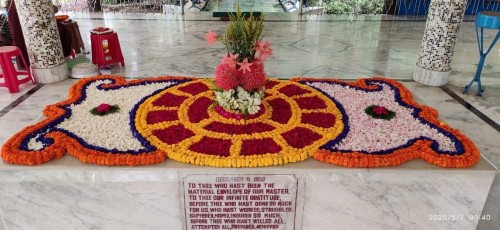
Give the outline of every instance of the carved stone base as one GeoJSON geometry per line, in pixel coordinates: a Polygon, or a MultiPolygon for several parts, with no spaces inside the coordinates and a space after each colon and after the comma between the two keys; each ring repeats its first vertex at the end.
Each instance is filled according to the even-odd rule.
{"type": "Polygon", "coordinates": [[[32,73],[37,83],[51,83],[61,81],[67,79],[69,76],[69,72],[66,64],[65,62],[60,65],[55,67],[45,68],[32,68],[32,73]]]}
{"type": "Polygon", "coordinates": [[[451,70],[444,72],[428,70],[420,67],[417,65],[414,72],[413,76],[413,80],[422,84],[432,86],[442,86],[447,84],[449,80],[449,76],[451,75],[451,70]]]}

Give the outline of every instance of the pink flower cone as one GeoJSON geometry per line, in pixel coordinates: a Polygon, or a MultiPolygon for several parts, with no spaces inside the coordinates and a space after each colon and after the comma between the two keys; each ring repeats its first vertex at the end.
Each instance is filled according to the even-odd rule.
{"type": "Polygon", "coordinates": [[[242,71],[238,71],[240,81],[239,81],[241,88],[242,86],[245,90],[250,92],[255,90],[259,90],[266,85],[266,75],[261,61],[254,62],[254,64],[250,67],[251,71],[249,72],[243,73],[242,71]]]}
{"type": "Polygon", "coordinates": [[[238,84],[238,77],[236,71],[236,69],[234,68],[229,67],[226,63],[221,63],[216,67],[215,76],[215,81],[216,85],[224,90],[229,90],[235,88],[238,84]]]}

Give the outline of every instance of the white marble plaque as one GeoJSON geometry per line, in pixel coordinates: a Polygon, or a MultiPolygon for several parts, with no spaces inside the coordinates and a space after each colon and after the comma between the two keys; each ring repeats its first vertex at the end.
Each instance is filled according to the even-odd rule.
{"type": "Polygon", "coordinates": [[[298,179],[293,175],[263,175],[245,174],[225,175],[221,174],[213,175],[195,175],[191,174],[186,176],[183,181],[184,210],[185,214],[185,225],[187,230],[202,229],[281,229],[285,230],[300,229],[296,227],[297,211],[297,207],[298,179]]]}

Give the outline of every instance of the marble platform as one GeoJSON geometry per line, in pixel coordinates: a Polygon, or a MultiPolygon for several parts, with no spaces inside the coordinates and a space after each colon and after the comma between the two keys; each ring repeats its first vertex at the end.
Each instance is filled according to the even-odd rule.
{"type": "MultiPolygon", "coordinates": [[[[473,229],[491,229],[499,224],[500,181],[495,167],[500,167],[499,138],[500,47],[495,46],[487,59],[482,78],[486,91],[483,97],[476,97],[473,88],[469,94],[461,94],[463,87],[473,77],[478,59],[473,23],[465,21],[461,28],[453,59],[451,81],[446,87],[439,88],[424,86],[411,81],[426,21],[406,21],[395,18],[371,17],[346,18],[309,16],[300,17],[294,14],[272,14],[266,16],[267,39],[272,42],[275,55],[271,57],[266,68],[270,75],[281,78],[297,76],[334,77],[348,80],[380,74],[400,81],[413,92],[418,101],[438,109],[441,119],[470,137],[478,147],[483,157],[479,164],[469,169],[442,169],[417,160],[395,167],[380,169],[348,169],[310,160],[282,167],[255,169],[234,169],[226,172],[236,174],[259,173],[294,174],[304,185],[303,214],[300,220],[302,229],[473,229]],[[429,215],[464,215],[465,221],[429,221],[429,215]],[[468,214],[492,215],[492,221],[468,221],[468,214]],[[478,115],[483,114],[489,121],[478,115]]],[[[137,168],[84,165],[69,155],[48,164],[35,167],[8,165],[0,161],[0,229],[182,229],[183,222],[181,189],[183,177],[194,173],[226,173],[224,169],[196,167],[169,161],[159,165],[137,168]]],[[[126,67],[114,69],[114,73],[129,78],[142,78],[161,75],[211,77],[221,54],[223,45],[207,46],[203,39],[209,28],[221,34],[227,24],[204,13],[186,15],[120,14],[70,14],[78,22],[86,48],[90,47],[88,30],[101,26],[111,27],[119,34],[126,67]]],[[[35,86],[24,84],[19,94],[8,94],[6,89],[0,87],[0,145],[16,132],[38,119],[44,107],[66,97],[68,88],[76,81],[70,79],[58,83],[35,86]]],[[[493,36],[492,31],[486,31],[487,40],[493,36]]]]}
{"type": "Polygon", "coordinates": [[[171,160],[157,165],[145,167],[106,167],[83,164],[70,156],[65,157],[42,166],[32,167],[4,165],[0,166],[0,208],[4,229],[185,229],[183,179],[191,175],[233,175],[246,174],[268,176],[272,175],[295,176],[298,182],[297,202],[295,228],[286,227],[281,229],[300,229],[307,230],[328,229],[332,226],[339,227],[333,229],[474,229],[478,221],[469,219],[469,215],[480,215],[495,173],[490,164],[483,159],[474,167],[467,169],[442,169],[419,160],[415,160],[398,167],[375,169],[351,169],[331,165],[310,159],[304,162],[277,167],[242,169],[227,169],[200,167],[179,163],[171,160]],[[445,215],[461,217],[463,219],[453,221],[432,219],[434,215],[445,215]]]}

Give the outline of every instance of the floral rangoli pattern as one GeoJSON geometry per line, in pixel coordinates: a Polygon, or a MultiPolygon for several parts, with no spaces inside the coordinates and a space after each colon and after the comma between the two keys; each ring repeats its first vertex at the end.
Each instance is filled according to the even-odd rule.
{"type": "Polygon", "coordinates": [[[220,167],[256,167],[278,165],[301,161],[311,157],[318,160],[348,167],[377,167],[398,165],[412,159],[420,158],[430,163],[443,167],[467,167],[476,163],[480,155],[475,145],[463,134],[437,119],[437,110],[417,104],[408,90],[398,82],[383,78],[369,78],[351,82],[328,79],[308,79],[302,78],[287,80],[270,79],[267,83],[261,110],[256,114],[246,118],[233,117],[213,107],[214,95],[209,80],[179,77],[162,77],[140,80],[127,81],[122,77],[100,76],[81,80],[70,89],[70,99],[47,107],[44,111],[46,119],[17,133],[2,146],[1,156],[5,161],[16,164],[35,165],[59,158],[68,153],[85,162],[106,165],[148,165],[164,161],[167,157],[177,161],[193,164],[220,167]],[[103,104],[114,105],[120,108],[117,112],[101,116],[92,115],[89,111],[103,104]],[[366,113],[365,109],[376,104],[375,113],[394,112],[395,116],[390,119],[378,119],[366,113]]]}

